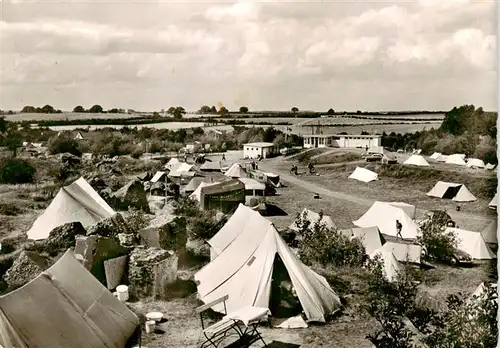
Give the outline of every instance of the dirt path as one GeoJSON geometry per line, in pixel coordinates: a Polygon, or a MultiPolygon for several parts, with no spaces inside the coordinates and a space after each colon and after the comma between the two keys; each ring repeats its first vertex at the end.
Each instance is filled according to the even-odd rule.
{"type": "MultiPolygon", "coordinates": [[[[321,196],[330,197],[369,207],[376,201],[372,199],[364,198],[341,192],[333,191],[319,185],[310,182],[303,179],[299,176],[295,176],[277,168],[276,163],[269,161],[262,161],[259,165],[260,169],[279,174],[281,179],[308,191],[312,193],[317,193],[321,196]]],[[[449,211],[448,214],[455,220],[474,220],[483,222],[485,224],[493,220],[487,217],[478,215],[454,211],[449,211]]],[[[417,214],[421,215],[426,212],[426,209],[417,209],[417,214]]]]}

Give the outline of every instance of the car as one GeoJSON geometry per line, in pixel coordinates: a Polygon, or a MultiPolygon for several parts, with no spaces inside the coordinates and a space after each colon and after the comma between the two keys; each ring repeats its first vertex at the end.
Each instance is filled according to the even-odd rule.
{"type": "Polygon", "coordinates": [[[387,156],[384,156],[382,160],[382,163],[387,164],[397,164],[398,162],[398,160],[396,158],[387,156]]]}
{"type": "MultiPolygon", "coordinates": [[[[466,252],[462,250],[458,249],[457,249],[451,254],[453,255],[448,256],[438,259],[437,260],[448,264],[454,266],[466,265],[470,265],[473,264],[473,260],[471,256],[466,252]]],[[[422,252],[421,257],[424,258],[429,258],[427,255],[427,251],[424,245],[422,248],[422,252]]],[[[435,259],[431,258],[430,257],[431,261],[435,259]]]]}
{"type": "Polygon", "coordinates": [[[384,157],[383,154],[375,153],[373,154],[371,154],[365,157],[365,160],[368,162],[378,161],[382,161],[383,157],[384,157]]]}

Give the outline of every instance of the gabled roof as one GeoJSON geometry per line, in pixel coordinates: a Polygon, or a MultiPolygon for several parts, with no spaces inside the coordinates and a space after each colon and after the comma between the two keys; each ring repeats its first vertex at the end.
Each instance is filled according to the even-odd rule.
{"type": "Polygon", "coordinates": [[[115,212],[99,195],[88,183],[83,176],[71,184],[61,189],[46,209],[43,214],[38,217],[30,229],[27,233],[29,239],[39,240],[47,238],[52,229],[70,222],[80,222],[85,227],[92,225],[105,218],[113,216],[115,212]]]}
{"type": "MultiPolygon", "coordinates": [[[[269,309],[273,267],[276,255],[280,257],[287,271],[306,317],[310,321],[324,322],[327,315],[337,312],[340,308],[340,299],[324,278],[302,263],[282,239],[272,223],[251,209],[245,209],[240,205],[238,215],[234,214],[223,228],[224,235],[216,246],[221,253],[195,275],[199,297],[205,304],[228,294],[227,311],[231,312],[246,306],[264,307],[269,309]]],[[[216,306],[213,310],[220,311],[224,309],[220,306],[216,306]]],[[[217,235],[211,241],[215,246],[214,239],[217,235]]]]}

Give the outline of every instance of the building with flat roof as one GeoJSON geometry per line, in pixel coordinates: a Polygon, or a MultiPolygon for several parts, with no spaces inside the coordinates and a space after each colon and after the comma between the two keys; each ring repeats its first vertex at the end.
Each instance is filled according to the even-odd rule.
{"type": "Polygon", "coordinates": [[[323,134],[309,134],[307,135],[303,135],[304,143],[304,148],[336,147],[339,148],[365,148],[376,147],[381,146],[381,135],[345,135],[323,134]]]}
{"type": "Polygon", "coordinates": [[[244,158],[253,159],[259,158],[259,156],[262,158],[268,158],[278,154],[280,149],[272,143],[264,142],[257,142],[255,143],[251,143],[243,144],[243,152],[244,158]]]}

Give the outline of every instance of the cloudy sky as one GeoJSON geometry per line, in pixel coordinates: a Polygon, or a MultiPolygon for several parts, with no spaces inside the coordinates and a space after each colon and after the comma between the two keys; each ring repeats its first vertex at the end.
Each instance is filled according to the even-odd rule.
{"type": "Polygon", "coordinates": [[[1,4],[0,39],[2,47],[0,109],[19,109],[26,105],[42,106],[48,103],[59,109],[70,110],[79,103],[85,107],[100,103],[105,109],[116,107],[151,111],[179,104],[190,110],[196,110],[202,105],[226,105],[230,110],[246,104],[251,110],[289,110],[293,105],[302,110],[413,110],[446,110],[456,105],[472,103],[490,110],[496,109],[496,7],[494,1],[419,0],[390,2],[386,1],[355,0],[313,2],[251,1],[229,2],[176,1],[4,0],[1,4]]]}

